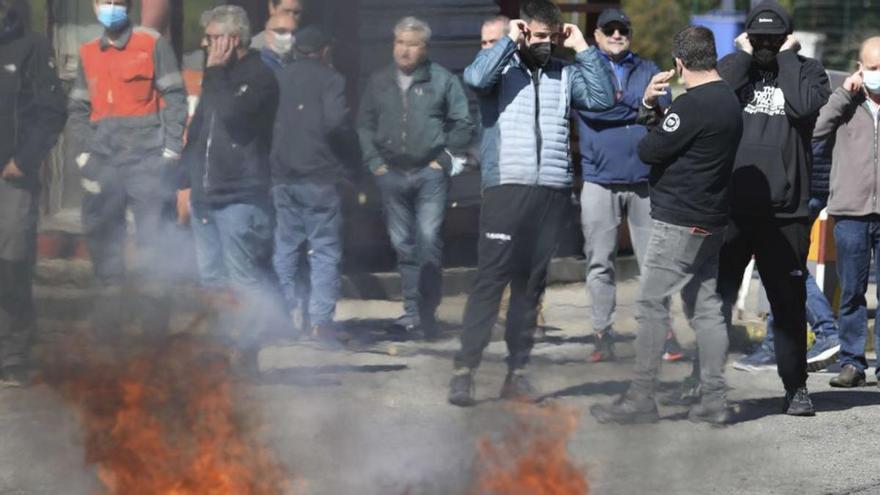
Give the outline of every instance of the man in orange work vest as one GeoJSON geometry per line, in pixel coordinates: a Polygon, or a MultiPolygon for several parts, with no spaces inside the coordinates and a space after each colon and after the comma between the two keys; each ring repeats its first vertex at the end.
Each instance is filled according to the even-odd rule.
{"type": "Polygon", "coordinates": [[[94,6],[98,21],[106,28],[101,36],[81,46],[78,76],[70,95],[69,111],[72,128],[81,145],[77,159],[85,192],[82,208],[82,223],[100,291],[96,324],[115,329],[124,310],[119,299],[125,276],[124,248],[126,233],[126,212],[130,207],[136,224],[137,267],[133,272],[149,306],[144,307],[144,329],[150,331],[163,330],[167,324],[166,297],[162,282],[176,269],[171,264],[176,250],[171,246],[175,191],[187,111],[186,92],[171,44],[152,29],[131,26],[128,15],[132,0],[95,0],[94,6]]]}

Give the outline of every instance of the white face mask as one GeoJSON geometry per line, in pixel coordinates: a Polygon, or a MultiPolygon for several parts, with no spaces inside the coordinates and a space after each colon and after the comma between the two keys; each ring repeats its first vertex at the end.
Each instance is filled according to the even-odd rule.
{"type": "Polygon", "coordinates": [[[863,70],[863,77],[864,85],[869,92],[876,94],[880,94],[880,70],[863,70]]]}
{"type": "Polygon", "coordinates": [[[273,33],[272,50],[280,55],[284,55],[288,54],[291,50],[293,45],[293,35],[290,33],[281,34],[277,33],[273,33]]]}

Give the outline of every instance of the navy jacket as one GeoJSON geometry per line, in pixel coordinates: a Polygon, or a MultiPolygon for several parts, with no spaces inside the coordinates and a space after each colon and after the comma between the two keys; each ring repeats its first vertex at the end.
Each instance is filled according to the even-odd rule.
{"type": "MultiPolygon", "coordinates": [[[[614,64],[603,54],[601,58],[615,70],[615,87],[618,97],[617,105],[603,112],[579,111],[575,114],[578,127],[583,179],[588,182],[606,185],[617,184],[633,184],[649,182],[649,167],[639,159],[637,151],[638,143],[647,134],[647,128],[636,123],[644,92],[652,77],[659,72],[658,67],[652,62],[631,53],[618,64],[614,64]]],[[[665,108],[671,105],[671,95],[660,97],[660,105],[665,108]]]]}

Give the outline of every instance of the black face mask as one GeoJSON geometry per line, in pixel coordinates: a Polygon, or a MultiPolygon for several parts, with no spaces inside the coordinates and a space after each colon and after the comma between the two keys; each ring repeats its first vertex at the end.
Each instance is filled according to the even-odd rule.
{"type": "Polygon", "coordinates": [[[753,57],[756,62],[760,65],[765,66],[770,66],[775,62],[778,51],[771,48],[758,48],[754,50],[753,57]]]}
{"type": "Polygon", "coordinates": [[[540,43],[534,43],[528,47],[528,53],[532,63],[533,63],[538,67],[543,67],[547,65],[555,48],[555,44],[550,42],[544,42],[540,43]]]}

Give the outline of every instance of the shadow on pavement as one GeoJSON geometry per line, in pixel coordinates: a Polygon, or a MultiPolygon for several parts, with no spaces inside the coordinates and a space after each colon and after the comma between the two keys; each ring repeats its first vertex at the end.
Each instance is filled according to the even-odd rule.
{"type": "MultiPolygon", "coordinates": [[[[833,391],[826,391],[809,393],[817,413],[841,411],[861,407],[880,405],[880,393],[870,387],[858,389],[833,391]]],[[[768,415],[782,414],[783,398],[781,394],[777,397],[762,398],[739,401],[732,404],[740,410],[735,415],[732,424],[743,423],[760,419],[768,415]]]]}
{"type": "Polygon", "coordinates": [[[260,384],[267,385],[299,385],[308,386],[331,385],[342,385],[338,379],[321,375],[334,375],[344,373],[367,373],[371,374],[400,371],[408,369],[407,365],[329,365],[325,366],[305,366],[267,371],[262,374],[259,380],[260,384]]]}

